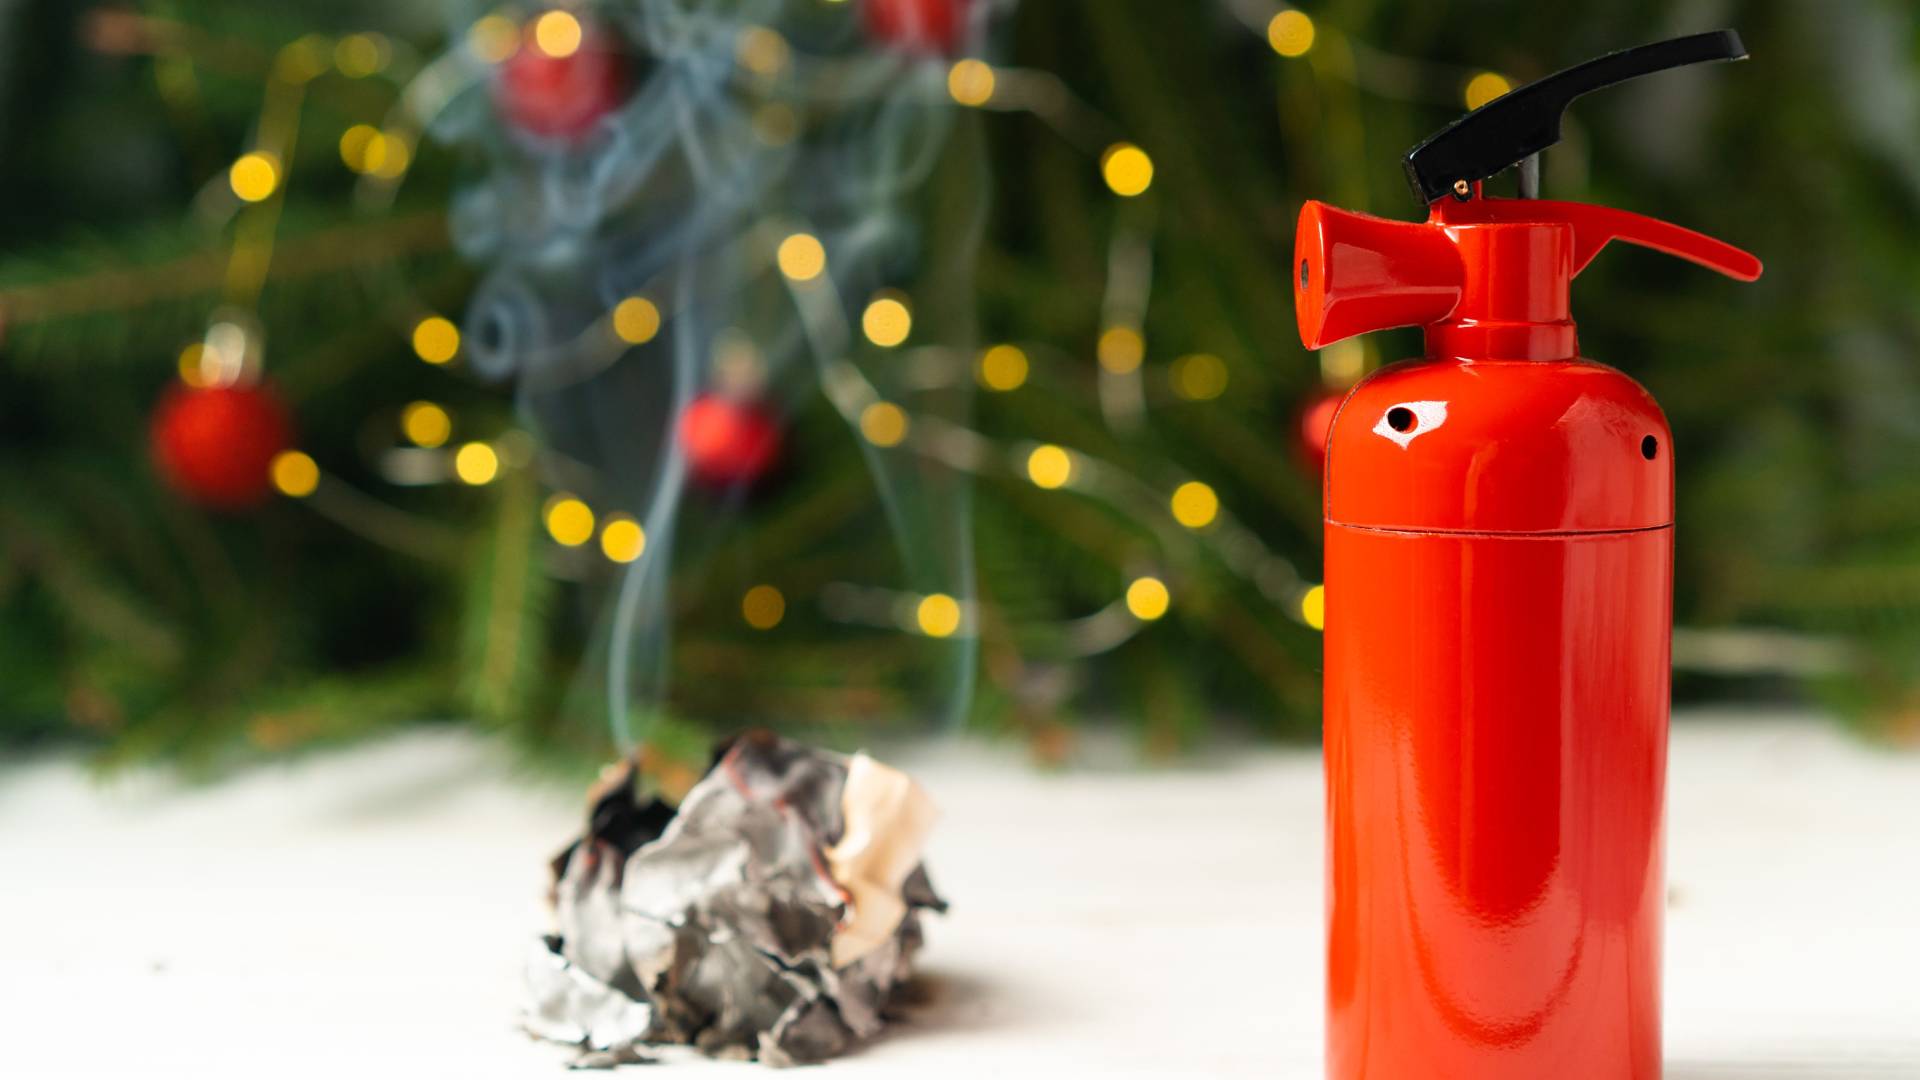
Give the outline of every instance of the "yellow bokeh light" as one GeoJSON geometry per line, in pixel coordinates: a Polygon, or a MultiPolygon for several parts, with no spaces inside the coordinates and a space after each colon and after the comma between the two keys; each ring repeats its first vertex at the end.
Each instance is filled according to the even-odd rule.
{"type": "Polygon", "coordinates": [[[571,495],[559,494],[549,499],[544,507],[543,520],[549,534],[557,543],[567,547],[579,547],[592,538],[595,528],[595,515],[585,502],[571,495]]]}
{"type": "Polygon", "coordinates": [[[1097,358],[1103,368],[1115,374],[1125,374],[1137,370],[1143,361],[1145,353],[1145,341],[1139,330],[1129,326],[1113,326],[1102,333],[1097,346],[1097,358]]]}
{"type": "Polygon", "coordinates": [[[1028,477],[1037,486],[1044,489],[1057,489],[1063,487],[1071,480],[1073,468],[1072,456],[1065,450],[1057,445],[1047,444],[1036,448],[1029,454],[1026,465],[1028,477]]]}
{"type": "Polygon", "coordinates": [[[612,311],[612,326],[617,337],[629,344],[642,344],[657,336],[662,321],[659,309],[651,300],[642,296],[631,296],[619,302],[612,311]]]}
{"type": "Polygon", "coordinates": [[[1332,386],[1342,388],[1353,385],[1365,372],[1367,363],[1367,349],[1361,338],[1354,337],[1335,343],[1320,350],[1319,359],[1323,380],[1332,386]]]}
{"type": "Polygon", "coordinates": [[[937,593],[924,597],[916,607],[916,623],[920,631],[930,637],[943,638],[953,635],[961,626],[962,611],[958,602],[949,595],[937,593]]]}
{"type": "Polygon", "coordinates": [[[362,172],[387,179],[396,178],[404,174],[411,162],[412,150],[405,138],[392,133],[379,133],[369,143],[364,154],[362,172]]]}
{"type": "Polygon", "coordinates": [[[440,316],[430,316],[419,321],[412,332],[412,346],[417,355],[427,363],[438,365],[447,363],[458,354],[460,343],[460,331],[450,320],[440,316]]]}
{"type": "Polygon", "coordinates": [[[741,31],[736,42],[735,58],[741,67],[761,77],[771,77],[778,74],[788,63],[790,49],[785,38],[775,30],[762,26],[749,26],[741,31]]]}
{"type": "Polygon", "coordinates": [[[867,406],[860,415],[859,425],[862,435],[873,445],[885,448],[897,446],[905,439],[910,427],[909,417],[899,406],[890,402],[880,401],[867,406]]]}
{"type": "Polygon", "coordinates": [[[385,67],[390,55],[390,49],[384,38],[373,34],[357,33],[345,36],[337,43],[334,54],[334,63],[342,74],[350,78],[362,78],[377,73],[385,67]]]}
{"type": "Polygon", "coordinates": [[[229,183],[234,195],[247,202],[256,203],[269,198],[278,187],[280,172],[278,159],[272,154],[265,151],[255,151],[243,155],[233,163],[229,170],[229,183]]]}
{"type": "Polygon", "coordinates": [[[316,34],[310,34],[284,46],[275,57],[274,71],[276,76],[287,83],[302,84],[310,81],[326,71],[325,38],[316,34]]]}
{"type": "Polygon", "coordinates": [[[279,453],[272,460],[270,466],[271,481],[276,490],[289,497],[300,498],[312,494],[318,487],[320,472],[313,458],[299,450],[287,450],[279,453]]]}
{"type": "Polygon", "coordinates": [[[977,107],[985,104],[992,98],[997,78],[992,67],[983,61],[972,58],[956,61],[949,70],[947,84],[950,95],[958,104],[977,107]]]}
{"type": "Polygon", "coordinates": [[[600,546],[603,554],[611,561],[624,564],[634,562],[645,552],[646,538],[643,528],[632,518],[622,514],[611,514],[608,518],[600,533],[600,546]]]}
{"type": "Polygon", "coordinates": [[[909,308],[901,296],[889,294],[876,297],[867,305],[862,317],[862,328],[867,338],[876,345],[890,348],[901,344],[910,336],[912,325],[912,316],[909,308]]]}
{"type": "Polygon", "coordinates": [[[534,44],[543,53],[552,58],[564,58],[572,55],[579,50],[583,39],[583,29],[578,19],[569,12],[558,10],[548,10],[535,20],[533,31],[534,44]]]}
{"type": "Polygon", "coordinates": [[[177,370],[180,380],[188,386],[198,388],[209,384],[202,362],[205,348],[201,342],[193,342],[184,347],[179,355],[177,362],[177,370]]]}
{"type": "Polygon", "coordinates": [[[401,415],[402,430],[407,439],[416,445],[425,448],[436,448],[444,445],[450,437],[452,430],[451,418],[444,408],[429,401],[417,401],[406,406],[401,415]]]}
{"type": "Polygon", "coordinates": [[[748,589],[742,599],[741,609],[743,618],[749,626],[762,631],[773,629],[783,620],[786,609],[786,601],[780,590],[772,585],[762,584],[748,589]]]}
{"type": "Polygon", "coordinates": [[[1140,195],[1148,189],[1154,176],[1154,166],[1150,157],[1139,147],[1129,143],[1118,143],[1109,148],[1103,155],[1101,162],[1102,175],[1108,187],[1118,195],[1129,197],[1140,195]]]}
{"type": "Polygon", "coordinates": [[[1466,83],[1463,94],[1466,106],[1469,110],[1477,109],[1486,104],[1509,92],[1512,88],[1511,81],[1499,73],[1488,71],[1476,74],[1466,83]]]}
{"type": "Polygon", "coordinates": [[[776,262],[783,275],[794,281],[811,281],[823,273],[826,266],[826,252],[821,242],[811,234],[802,232],[789,235],[780,243],[776,252],[776,262]]]}
{"type": "Polygon", "coordinates": [[[1028,357],[1019,347],[1009,344],[1002,344],[991,347],[981,354],[977,368],[977,375],[981,384],[988,389],[1003,392],[1017,389],[1026,382],[1030,369],[1028,357]]]}
{"type": "Polygon", "coordinates": [[[1172,387],[1177,396],[1190,401],[1212,400],[1223,394],[1228,384],[1228,371],[1223,361],[1217,356],[1202,353],[1184,356],[1175,361],[1170,373],[1172,387]]]}
{"type": "Polygon", "coordinates": [[[341,159],[348,168],[357,173],[391,179],[401,176],[411,163],[412,148],[404,137],[364,124],[356,124],[347,129],[342,135],[338,146],[341,159]]]}
{"type": "Polygon", "coordinates": [[[470,485],[478,486],[490,483],[499,473],[499,457],[492,447],[483,442],[470,442],[460,447],[455,456],[454,469],[459,480],[470,485]]]}
{"type": "Polygon", "coordinates": [[[349,127],[342,135],[338,144],[339,154],[344,164],[353,171],[363,173],[369,171],[368,161],[369,153],[375,142],[383,135],[377,128],[368,124],[356,124],[349,127]]]}
{"type": "Polygon", "coordinates": [[[1275,52],[1284,57],[1293,58],[1303,56],[1312,48],[1316,34],[1314,22],[1305,12],[1295,9],[1288,9],[1280,12],[1271,19],[1267,28],[1268,41],[1275,52]]]}
{"type": "Polygon", "coordinates": [[[1307,625],[1316,630],[1325,630],[1325,585],[1314,585],[1302,596],[1300,607],[1302,619],[1307,625]]]}
{"type": "Polygon", "coordinates": [[[519,49],[521,29],[513,19],[503,14],[496,13],[483,16],[475,21],[469,29],[467,40],[469,47],[476,56],[485,62],[497,64],[510,58],[519,49]]]}
{"type": "Polygon", "coordinates": [[[1212,523],[1217,516],[1219,507],[1217,494],[1209,485],[1198,481],[1190,481],[1178,486],[1171,499],[1171,509],[1174,517],[1182,525],[1191,529],[1200,529],[1212,523]]]}
{"type": "Polygon", "coordinates": [[[1125,595],[1125,603],[1130,613],[1145,622],[1161,618],[1170,608],[1170,594],[1165,584],[1158,579],[1150,576],[1143,576],[1130,583],[1125,595]]]}

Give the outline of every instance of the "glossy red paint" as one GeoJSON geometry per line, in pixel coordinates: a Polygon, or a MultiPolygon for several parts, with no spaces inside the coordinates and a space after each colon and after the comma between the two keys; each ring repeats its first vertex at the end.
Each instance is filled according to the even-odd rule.
{"type": "Polygon", "coordinates": [[[1569,308],[1570,283],[1610,241],[1619,240],[1675,255],[1743,281],[1756,280],[1763,268],[1754,256],[1703,234],[1629,212],[1570,202],[1476,198],[1463,202],[1447,199],[1435,204],[1426,223],[1401,222],[1340,210],[1312,200],[1304,204],[1295,239],[1296,311],[1304,344],[1314,349],[1355,334],[1401,326],[1427,326],[1429,355],[1479,359],[1573,359],[1578,350],[1569,308]]]}
{"type": "Polygon", "coordinates": [[[1670,528],[1574,536],[1405,534],[1329,524],[1327,531],[1326,726],[1329,849],[1328,1076],[1341,1080],[1651,1078],[1660,1076],[1660,968],[1663,890],[1663,793],[1668,708],[1670,528]]]}
{"type": "Polygon", "coordinates": [[[1353,389],[1332,423],[1326,483],[1326,763],[1329,842],[1328,1075],[1336,1080],[1600,1078],[1642,1080],[1661,1075],[1660,1003],[1665,763],[1670,667],[1673,482],[1670,430],[1652,397],[1622,372],[1580,358],[1567,295],[1571,279],[1613,238],[1667,251],[1750,281],[1759,261],[1713,239],[1634,215],[1575,204],[1477,198],[1437,205],[1428,223],[1396,223],[1309,203],[1302,215],[1295,260],[1301,336],[1309,348],[1390,325],[1426,325],[1428,358],[1382,369],[1353,389]]]}
{"type": "Polygon", "coordinates": [[[1657,404],[1638,383],[1614,369],[1590,361],[1445,360],[1390,365],[1374,373],[1352,391],[1337,414],[1328,443],[1331,462],[1324,508],[1329,522],[1400,529],[1505,532],[1604,531],[1662,526],[1674,520],[1669,426],[1657,404]],[[1653,439],[1651,460],[1644,453],[1648,438],[1653,439]]]}

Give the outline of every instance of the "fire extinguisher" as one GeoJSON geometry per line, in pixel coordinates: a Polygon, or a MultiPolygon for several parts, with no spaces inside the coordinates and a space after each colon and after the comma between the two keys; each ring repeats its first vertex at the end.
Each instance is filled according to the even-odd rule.
{"type": "Polygon", "coordinates": [[[1327,1075],[1335,1080],[1524,1080],[1659,1077],[1665,773],[1670,678],[1673,452],[1668,424],[1650,394],[1623,373],[1580,356],[1569,310],[1570,283],[1611,240],[1640,244],[1750,282],[1762,272],[1755,256],[1688,229],[1612,208],[1538,199],[1538,155],[1558,140],[1564,109],[1584,92],[1682,65],[1746,57],[1738,35],[1727,30],[1664,41],[1598,58],[1510,92],[1455,122],[1408,153],[1405,171],[1430,216],[1423,223],[1393,221],[1307,202],[1299,221],[1294,265],[1298,322],[1307,348],[1394,326],[1424,326],[1426,357],[1380,369],[1347,396],[1332,425],[1325,479],[1325,746],[1329,855],[1327,1075]],[[1488,197],[1482,182],[1517,165],[1520,198],[1488,197]]]}

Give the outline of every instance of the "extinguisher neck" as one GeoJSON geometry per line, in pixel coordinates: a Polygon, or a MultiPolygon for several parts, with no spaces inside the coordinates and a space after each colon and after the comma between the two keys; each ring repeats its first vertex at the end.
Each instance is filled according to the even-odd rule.
{"type": "Polygon", "coordinates": [[[1574,268],[1574,230],[1564,222],[1516,222],[1449,224],[1437,209],[1429,224],[1447,234],[1460,260],[1461,284],[1458,301],[1444,319],[1426,325],[1427,354],[1434,358],[1565,360],[1578,356],[1577,334],[1570,312],[1570,294],[1574,268]]]}

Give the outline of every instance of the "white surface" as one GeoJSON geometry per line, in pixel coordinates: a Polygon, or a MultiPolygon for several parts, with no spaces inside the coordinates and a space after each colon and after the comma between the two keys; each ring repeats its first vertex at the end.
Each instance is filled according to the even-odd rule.
{"type": "MultiPolygon", "coordinates": [[[[580,795],[514,780],[502,750],[444,729],[261,770],[206,789],[141,775],[100,786],[70,760],[0,767],[0,1077],[559,1078],[566,1051],[529,1042],[512,1027],[521,946],[543,926],[544,861],[575,827],[580,795]]],[[[891,756],[920,774],[946,811],[929,855],[936,882],[956,907],[932,926],[924,964],[935,998],[877,1045],[826,1068],[837,1077],[1317,1077],[1320,1052],[1321,798],[1317,756],[1267,750],[1208,767],[1037,774],[1013,750],[930,742],[891,756]]],[[[1667,1034],[1670,1080],[1920,1078],[1920,757],[1877,752],[1813,722],[1694,719],[1676,726],[1672,766],[1667,1034]]],[[[699,1064],[695,1074],[757,1075],[758,1066],[699,1064]]]]}

